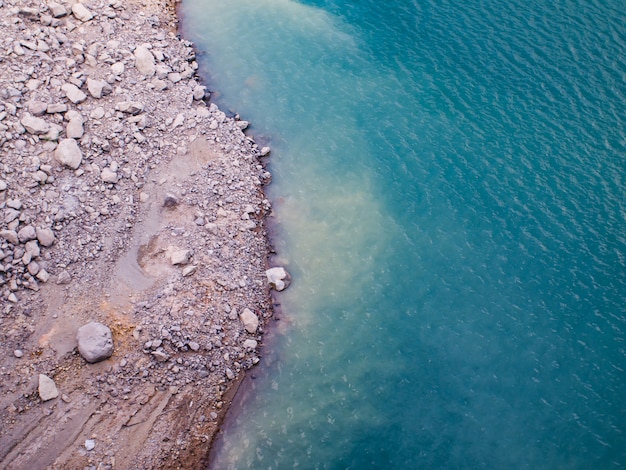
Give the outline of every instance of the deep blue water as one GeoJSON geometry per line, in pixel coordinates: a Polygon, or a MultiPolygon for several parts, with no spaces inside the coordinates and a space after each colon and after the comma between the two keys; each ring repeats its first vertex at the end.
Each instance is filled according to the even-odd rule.
{"type": "Polygon", "coordinates": [[[623,1],[537,0],[488,1],[410,0],[391,1],[184,0],[182,11],[187,34],[203,52],[200,66],[218,104],[252,122],[251,135],[271,141],[273,184],[267,189],[274,205],[278,250],[295,283],[279,297],[283,313],[275,325],[263,360],[229,418],[214,455],[213,468],[313,469],[416,468],[558,469],[626,468],[626,70],[626,9],[623,1]]]}

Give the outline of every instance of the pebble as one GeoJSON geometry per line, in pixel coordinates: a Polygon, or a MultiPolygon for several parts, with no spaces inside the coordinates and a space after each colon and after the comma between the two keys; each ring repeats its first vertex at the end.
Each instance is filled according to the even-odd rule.
{"type": "Polygon", "coordinates": [[[87,9],[83,4],[79,3],[74,3],[71,8],[73,13],[76,18],[83,22],[86,22],[93,19],[93,15],[90,10],[87,9]]]}
{"type": "Polygon", "coordinates": [[[135,62],[135,66],[141,74],[145,76],[150,77],[154,75],[156,71],[155,58],[148,48],[142,45],[137,47],[134,52],[135,62]]]}
{"type": "Polygon", "coordinates": [[[87,95],[83,92],[75,85],[71,83],[67,83],[69,84],[64,84],[61,88],[65,93],[67,98],[74,104],[79,104],[83,102],[87,99],[87,95]]]}
{"type": "Polygon", "coordinates": [[[45,247],[49,247],[53,245],[55,241],[55,236],[53,231],[49,228],[36,228],[36,237],[40,244],[45,247]]]}
{"type": "Polygon", "coordinates": [[[188,264],[192,256],[192,251],[187,249],[176,249],[171,252],[170,259],[172,265],[183,265],[188,264]]]}
{"type": "Polygon", "coordinates": [[[87,439],[84,443],[84,446],[87,451],[90,451],[96,448],[96,444],[95,440],[91,439],[87,439]]]}
{"type": "Polygon", "coordinates": [[[61,141],[57,147],[54,154],[56,159],[62,164],[74,170],[78,169],[82,161],[82,153],[75,139],[67,138],[61,141]]]}
{"type": "Polygon", "coordinates": [[[35,117],[30,114],[26,114],[20,121],[28,133],[35,135],[42,135],[47,133],[50,128],[50,124],[43,119],[35,117]]]}
{"type": "Polygon", "coordinates": [[[54,380],[47,376],[43,374],[39,374],[39,379],[38,392],[40,397],[43,401],[47,401],[58,397],[59,393],[54,380]]]}
{"type": "Polygon", "coordinates": [[[253,334],[257,331],[259,323],[258,317],[249,309],[245,308],[239,316],[242,323],[247,332],[253,334]]]}
{"type": "Polygon", "coordinates": [[[22,350],[18,349],[17,348],[14,352],[14,356],[17,358],[22,358],[24,354],[22,350]]]}
{"type": "Polygon", "coordinates": [[[118,182],[118,177],[117,173],[113,171],[108,167],[102,170],[100,175],[102,180],[103,181],[107,183],[112,183],[113,184],[118,182]]]}

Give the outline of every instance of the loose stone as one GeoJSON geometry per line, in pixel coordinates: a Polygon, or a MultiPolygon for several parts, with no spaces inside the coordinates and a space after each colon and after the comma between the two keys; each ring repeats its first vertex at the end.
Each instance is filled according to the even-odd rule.
{"type": "Polygon", "coordinates": [[[49,377],[43,374],[39,374],[39,382],[38,389],[39,395],[42,401],[47,401],[55,398],[59,396],[58,390],[54,381],[49,377]]]}
{"type": "Polygon", "coordinates": [[[82,357],[89,363],[95,363],[106,359],[112,355],[113,351],[113,343],[111,331],[108,327],[98,322],[91,322],[78,329],[76,337],[78,344],[78,349],[82,357]]]}
{"type": "Polygon", "coordinates": [[[258,317],[249,309],[245,308],[240,315],[240,319],[244,327],[247,332],[253,334],[257,331],[259,323],[258,317]]]}
{"type": "Polygon", "coordinates": [[[112,89],[110,85],[105,81],[101,80],[87,79],[87,87],[89,92],[91,96],[98,99],[111,93],[112,89]]]}
{"type": "Polygon", "coordinates": [[[72,12],[76,18],[83,22],[87,22],[93,18],[93,14],[81,3],[74,3],[72,6],[72,12]]]}
{"type": "Polygon", "coordinates": [[[40,118],[35,117],[30,114],[26,114],[20,121],[22,125],[23,125],[27,132],[34,135],[41,135],[45,134],[49,131],[50,127],[49,123],[44,120],[40,118]]]}
{"type": "Polygon", "coordinates": [[[139,72],[143,75],[150,77],[154,75],[156,71],[155,59],[153,55],[147,47],[143,46],[138,46],[134,52],[135,61],[135,65],[139,72]]]}
{"type": "Polygon", "coordinates": [[[74,170],[78,168],[82,161],[82,153],[75,139],[68,138],[62,140],[57,147],[55,151],[55,158],[62,164],[74,170]]]}
{"type": "Polygon", "coordinates": [[[188,264],[192,256],[191,250],[185,249],[176,249],[171,252],[170,259],[172,265],[183,265],[188,264]]]}
{"type": "Polygon", "coordinates": [[[266,276],[268,280],[269,285],[278,291],[282,291],[288,287],[291,281],[291,278],[287,271],[282,267],[274,267],[266,270],[266,276]]]}
{"type": "Polygon", "coordinates": [[[87,99],[87,95],[83,92],[74,84],[69,83],[62,86],[61,89],[66,93],[66,97],[75,104],[79,104],[87,99]]]}
{"type": "Polygon", "coordinates": [[[49,228],[36,228],[36,237],[40,244],[45,247],[51,247],[55,240],[55,236],[53,230],[49,228]]]}
{"type": "Polygon", "coordinates": [[[28,225],[21,229],[18,233],[18,238],[21,243],[25,243],[28,241],[36,239],[36,231],[34,227],[30,225],[28,225]]]}
{"type": "Polygon", "coordinates": [[[118,177],[117,173],[113,171],[108,167],[105,167],[101,172],[101,176],[100,174],[102,181],[103,181],[107,183],[117,183],[118,179],[118,177]]]}

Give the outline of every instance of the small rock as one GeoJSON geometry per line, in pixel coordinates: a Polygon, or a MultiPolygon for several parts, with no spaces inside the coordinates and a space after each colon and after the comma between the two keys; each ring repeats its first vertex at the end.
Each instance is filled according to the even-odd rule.
{"type": "Polygon", "coordinates": [[[87,95],[79,89],[76,85],[69,83],[62,85],[61,89],[66,93],[67,98],[75,104],[79,104],[87,99],[87,95]]]}
{"type": "Polygon", "coordinates": [[[196,272],[197,268],[197,266],[195,265],[191,265],[185,267],[182,272],[183,277],[187,277],[190,276],[196,272]]]}
{"type": "Polygon", "coordinates": [[[87,79],[87,87],[89,92],[93,97],[98,99],[111,93],[112,89],[110,85],[105,81],[101,80],[87,79]]]}
{"type": "Polygon", "coordinates": [[[39,264],[35,261],[30,261],[27,266],[27,269],[30,274],[34,276],[35,276],[39,273],[40,269],[39,264]]]}
{"type": "Polygon", "coordinates": [[[22,350],[18,349],[17,348],[14,352],[14,356],[17,358],[22,358],[24,354],[22,350]]]}
{"type": "Polygon", "coordinates": [[[44,283],[45,283],[49,280],[50,276],[50,274],[44,269],[40,269],[36,276],[38,280],[39,280],[44,283]]]}
{"type": "Polygon", "coordinates": [[[87,22],[93,18],[93,14],[81,3],[74,3],[72,6],[72,12],[76,18],[83,22],[87,22]]]}
{"type": "Polygon", "coordinates": [[[141,74],[145,76],[150,77],[154,75],[156,71],[155,58],[148,48],[144,46],[138,46],[134,52],[135,61],[135,65],[138,70],[141,74]]]}
{"type": "Polygon", "coordinates": [[[66,137],[76,139],[82,138],[84,133],[83,122],[82,118],[76,118],[70,120],[66,128],[66,137]]]}
{"type": "Polygon", "coordinates": [[[119,111],[133,115],[136,115],[140,113],[144,110],[144,104],[137,102],[132,102],[124,101],[116,104],[115,109],[119,111]]]}
{"type": "Polygon", "coordinates": [[[36,231],[34,227],[30,225],[28,225],[24,227],[18,232],[18,238],[21,243],[25,243],[31,240],[37,239],[36,238],[36,231]]]}
{"type": "Polygon", "coordinates": [[[243,347],[248,350],[255,350],[258,344],[256,340],[250,339],[244,340],[243,347]]]}
{"type": "Polygon", "coordinates": [[[63,113],[67,112],[68,108],[66,104],[60,103],[52,103],[47,105],[46,113],[51,114],[59,113],[63,113]]]}
{"type": "Polygon", "coordinates": [[[6,182],[1,180],[0,181],[0,191],[4,191],[6,190],[8,186],[6,182]]]}
{"type": "Polygon", "coordinates": [[[258,328],[259,322],[258,318],[249,308],[245,308],[239,316],[242,323],[247,332],[252,334],[256,332],[258,328]]]}
{"type": "Polygon", "coordinates": [[[50,127],[49,123],[44,120],[40,118],[35,117],[27,113],[20,121],[22,125],[30,134],[37,135],[41,135],[45,134],[49,131],[50,127]]]}
{"type": "Polygon", "coordinates": [[[50,12],[54,18],[59,18],[64,16],[67,15],[67,11],[65,7],[63,5],[56,3],[53,2],[48,4],[48,9],[49,7],[50,12]]]}
{"type": "Polygon", "coordinates": [[[95,440],[91,439],[87,439],[84,443],[84,446],[87,451],[91,451],[92,450],[96,447],[96,444],[95,440]]]}
{"type": "Polygon", "coordinates": [[[58,274],[57,279],[57,284],[60,285],[65,285],[70,283],[71,281],[71,275],[65,269],[58,274]]]}
{"type": "Polygon", "coordinates": [[[271,153],[271,151],[270,147],[266,147],[268,146],[264,147],[263,147],[260,152],[261,157],[265,157],[271,153]]]}
{"type": "Polygon", "coordinates": [[[192,341],[190,341],[187,343],[189,347],[192,351],[197,351],[201,348],[200,347],[199,343],[192,341]]]}
{"type": "Polygon", "coordinates": [[[163,206],[169,208],[177,206],[179,204],[179,200],[178,197],[170,193],[167,193],[164,199],[163,206]]]}
{"type": "Polygon", "coordinates": [[[206,87],[198,85],[194,88],[193,92],[193,96],[194,100],[201,100],[205,97],[206,91],[206,87]]]}
{"type": "Polygon", "coordinates": [[[166,362],[169,358],[169,356],[165,353],[161,351],[152,351],[151,354],[158,362],[166,362]]]}
{"type": "Polygon", "coordinates": [[[20,210],[22,207],[22,203],[20,199],[8,199],[6,202],[6,206],[13,209],[18,210],[20,210]]]}
{"type": "Polygon", "coordinates": [[[43,401],[47,401],[58,397],[58,390],[54,381],[49,377],[43,374],[39,374],[39,381],[38,390],[40,397],[43,401]]]}
{"type": "Polygon", "coordinates": [[[113,184],[118,182],[118,178],[117,173],[113,171],[108,167],[105,167],[101,172],[100,176],[102,180],[103,181],[107,183],[113,183],[113,184]]]}
{"type": "Polygon", "coordinates": [[[53,245],[55,240],[55,236],[53,230],[49,228],[36,228],[36,237],[40,244],[45,247],[49,247],[53,245]]]}
{"type": "Polygon", "coordinates": [[[230,368],[226,368],[225,371],[225,373],[227,377],[229,380],[233,380],[235,378],[235,374],[233,372],[230,368]]]}
{"type": "Polygon", "coordinates": [[[82,161],[82,153],[75,139],[67,138],[60,142],[55,151],[55,158],[62,164],[74,170],[78,169],[82,161]]]}
{"type": "Polygon", "coordinates": [[[42,115],[46,112],[47,108],[48,105],[46,103],[39,101],[31,101],[28,105],[28,111],[34,116],[38,116],[42,115]]]}
{"type": "Polygon", "coordinates": [[[113,351],[113,343],[111,331],[107,326],[97,322],[91,322],[78,329],[76,337],[78,344],[78,349],[82,357],[89,363],[95,363],[106,359],[112,355],[113,351]]]}
{"type": "Polygon", "coordinates": [[[17,232],[13,230],[3,230],[1,231],[0,232],[0,237],[4,238],[5,240],[14,245],[17,245],[19,242],[19,240],[17,232]]]}
{"type": "Polygon", "coordinates": [[[18,9],[18,14],[21,16],[27,17],[33,19],[37,18],[39,15],[39,11],[35,8],[26,7],[22,7],[18,9]]]}
{"type": "Polygon", "coordinates": [[[34,258],[39,257],[41,252],[38,241],[36,240],[30,240],[32,241],[28,241],[25,245],[25,248],[26,252],[30,254],[32,258],[34,258]]]}
{"type": "Polygon", "coordinates": [[[118,62],[111,65],[111,71],[114,75],[118,76],[124,73],[125,69],[125,66],[123,62],[118,62]]]}
{"type": "Polygon", "coordinates": [[[103,107],[97,107],[90,113],[90,117],[93,119],[100,119],[105,116],[105,111],[103,107]]]}
{"type": "Polygon", "coordinates": [[[179,113],[174,120],[172,125],[172,129],[174,129],[183,125],[185,119],[183,114],[181,113],[179,113]]]}
{"type": "Polygon", "coordinates": [[[287,288],[291,282],[291,278],[287,271],[282,267],[274,267],[266,270],[266,275],[270,286],[276,290],[281,291],[287,288]]]}
{"type": "Polygon", "coordinates": [[[178,249],[172,251],[170,255],[171,265],[183,265],[188,264],[192,256],[192,251],[187,249],[178,249]]]}
{"type": "Polygon", "coordinates": [[[12,303],[17,303],[18,301],[18,299],[15,293],[10,293],[8,297],[8,301],[12,303]]]}

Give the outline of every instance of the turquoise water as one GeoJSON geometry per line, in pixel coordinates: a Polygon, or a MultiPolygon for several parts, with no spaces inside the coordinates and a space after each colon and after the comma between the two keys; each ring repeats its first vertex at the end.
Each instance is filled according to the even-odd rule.
{"type": "Polygon", "coordinates": [[[295,281],[280,297],[280,321],[274,322],[263,361],[245,387],[214,450],[213,468],[320,469],[408,468],[571,469],[626,468],[626,188],[626,12],[623,1],[535,0],[488,1],[410,0],[393,1],[185,0],[182,9],[186,34],[201,48],[201,69],[219,105],[254,123],[249,133],[271,143],[273,184],[267,189],[274,205],[278,250],[295,281]]]}

